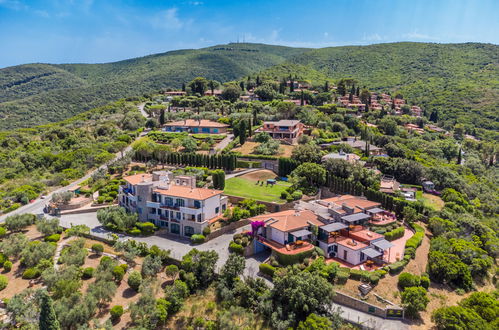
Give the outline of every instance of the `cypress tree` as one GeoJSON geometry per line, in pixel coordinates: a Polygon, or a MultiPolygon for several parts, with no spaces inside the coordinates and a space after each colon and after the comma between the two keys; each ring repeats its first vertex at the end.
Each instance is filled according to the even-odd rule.
{"type": "Polygon", "coordinates": [[[53,303],[51,298],[46,291],[42,296],[40,316],[39,317],[39,328],[45,330],[60,330],[60,325],[58,321],[53,307],[53,303]]]}
{"type": "Polygon", "coordinates": [[[159,123],[162,125],[166,124],[165,123],[165,109],[161,109],[159,120],[159,123]]]}
{"type": "Polygon", "coordinates": [[[251,137],[252,135],[252,126],[251,119],[248,119],[248,136],[251,137]]]}
{"type": "Polygon", "coordinates": [[[303,106],[304,104],[304,92],[302,89],[300,97],[300,105],[303,106]]]}
{"type": "Polygon", "coordinates": [[[182,83],[182,91],[185,92],[186,91],[186,87],[185,83],[182,83]]]}
{"type": "Polygon", "coordinates": [[[245,120],[241,120],[239,124],[239,140],[241,145],[243,145],[246,141],[247,133],[246,122],[245,120]]]}
{"type": "Polygon", "coordinates": [[[462,148],[461,146],[458,153],[457,164],[460,165],[462,161],[462,148]]]}
{"type": "Polygon", "coordinates": [[[326,81],[324,87],[324,91],[327,92],[329,91],[329,84],[327,80],[326,81]]]}

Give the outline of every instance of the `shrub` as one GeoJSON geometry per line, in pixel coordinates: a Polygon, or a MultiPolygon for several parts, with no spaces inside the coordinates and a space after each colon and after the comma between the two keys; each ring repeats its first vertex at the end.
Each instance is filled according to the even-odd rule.
{"type": "Polygon", "coordinates": [[[404,289],[407,287],[412,287],[419,286],[420,284],[420,280],[419,276],[406,272],[399,274],[398,282],[398,286],[402,289],[404,289]]]}
{"type": "Polygon", "coordinates": [[[285,191],[282,191],[280,197],[282,199],[287,199],[289,195],[289,193],[285,191]]]}
{"type": "Polygon", "coordinates": [[[317,253],[317,256],[321,257],[325,257],[325,253],[324,252],[321,248],[317,247],[315,247],[315,251],[313,252],[317,253]]]}
{"type": "MultiPolygon", "coordinates": [[[[138,222],[137,221],[136,226],[142,235],[151,235],[155,233],[156,227],[153,223],[149,222],[138,222]]],[[[133,229],[132,230],[133,232],[133,229]]]]}
{"type": "Polygon", "coordinates": [[[4,263],[9,259],[2,253],[0,253],[0,267],[4,265],[4,263]]]}
{"type": "Polygon", "coordinates": [[[406,263],[402,261],[399,261],[389,265],[389,273],[391,274],[395,274],[401,271],[402,271],[406,264],[406,263]]]}
{"type": "Polygon", "coordinates": [[[233,240],[235,241],[242,238],[242,234],[240,233],[233,235],[233,240]]]}
{"type": "Polygon", "coordinates": [[[28,268],[23,272],[22,277],[24,279],[32,279],[36,278],[40,276],[40,272],[37,268],[33,267],[29,268],[28,268]]]}
{"type": "Polygon", "coordinates": [[[338,284],[342,284],[346,283],[350,276],[350,272],[344,271],[340,269],[337,273],[336,276],[336,283],[338,284]]]}
{"type": "Polygon", "coordinates": [[[4,268],[6,272],[9,272],[11,270],[13,265],[11,261],[7,260],[3,265],[4,268]]]}
{"type": "Polygon", "coordinates": [[[110,310],[110,314],[112,321],[117,321],[123,315],[124,311],[123,307],[119,305],[115,305],[117,306],[113,306],[110,310]]]}
{"type": "Polygon", "coordinates": [[[291,195],[291,197],[294,199],[292,200],[297,200],[301,199],[303,194],[302,193],[300,190],[298,190],[294,191],[291,195]]]}
{"type": "Polygon", "coordinates": [[[191,242],[194,244],[200,244],[204,242],[205,240],[205,236],[200,234],[195,234],[191,236],[191,242]]]}
{"type": "Polygon", "coordinates": [[[7,287],[8,283],[8,278],[4,275],[0,275],[0,291],[1,291],[7,287]]]}
{"type": "Polygon", "coordinates": [[[229,245],[229,251],[233,253],[237,253],[241,255],[245,254],[244,253],[244,247],[241,245],[234,242],[231,242],[229,245]]]}
{"type": "Polygon", "coordinates": [[[82,278],[87,279],[89,279],[93,277],[94,269],[95,268],[89,267],[88,267],[84,269],[82,274],[82,278]]]}
{"type": "Polygon", "coordinates": [[[415,258],[415,255],[416,249],[412,247],[406,247],[404,251],[404,255],[409,256],[411,258],[415,258]]]}
{"type": "Polygon", "coordinates": [[[121,267],[125,273],[127,271],[129,266],[127,265],[129,264],[120,264],[119,267],[121,267]]]}
{"type": "Polygon", "coordinates": [[[5,237],[7,232],[5,228],[4,227],[0,227],[0,238],[1,238],[5,237]]]}
{"type": "Polygon", "coordinates": [[[211,230],[209,226],[205,227],[203,230],[203,234],[204,236],[208,236],[211,232],[211,230]]]}
{"type": "Polygon", "coordinates": [[[58,242],[60,239],[61,235],[59,234],[52,234],[54,235],[50,235],[44,238],[45,241],[48,242],[58,242]]]}
{"type": "Polygon", "coordinates": [[[96,243],[91,246],[91,251],[94,253],[99,255],[103,253],[104,251],[104,246],[102,244],[96,243]]]}
{"type": "Polygon", "coordinates": [[[260,272],[271,277],[273,277],[274,274],[276,269],[272,266],[268,264],[264,263],[263,263],[259,265],[259,268],[260,272]]]}
{"type": "Polygon", "coordinates": [[[430,285],[430,281],[429,277],[425,276],[421,276],[420,279],[420,285],[427,290],[428,290],[430,285]]]}
{"type": "Polygon", "coordinates": [[[130,229],[128,232],[128,234],[132,235],[133,236],[140,236],[141,234],[141,230],[137,228],[132,228],[134,229],[130,229]]]}
{"type": "Polygon", "coordinates": [[[369,276],[369,282],[373,285],[377,285],[379,281],[380,277],[378,274],[372,273],[369,276]]]}
{"type": "Polygon", "coordinates": [[[142,282],[142,276],[139,271],[135,271],[131,272],[127,282],[130,287],[135,290],[138,291],[139,288],[142,282]]]}
{"type": "Polygon", "coordinates": [[[101,265],[111,263],[113,259],[109,256],[103,256],[100,261],[100,263],[101,265]]]}
{"type": "Polygon", "coordinates": [[[120,266],[115,266],[113,269],[112,273],[114,277],[115,281],[116,281],[120,282],[123,278],[125,273],[124,269],[120,266]]]}
{"type": "Polygon", "coordinates": [[[389,241],[392,241],[399,238],[403,237],[405,232],[405,228],[402,226],[390,231],[385,233],[385,239],[389,241]]]}
{"type": "Polygon", "coordinates": [[[350,278],[354,280],[368,280],[369,278],[370,273],[367,271],[356,269],[352,269],[350,272],[350,278]]]}

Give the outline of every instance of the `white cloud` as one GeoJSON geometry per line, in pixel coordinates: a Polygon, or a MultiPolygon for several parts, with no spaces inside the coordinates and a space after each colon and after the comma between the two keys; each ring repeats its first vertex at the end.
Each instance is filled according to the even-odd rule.
{"type": "Polygon", "coordinates": [[[414,39],[421,40],[438,40],[438,38],[436,37],[421,33],[416,29],[411,32],[404,34],[403,35],[404,38],[414,39]]]}
{"type": "Polygon", "coordinates": [[[178,30],[192,24],[192,19],[183,20],[179,17],[177,8],[171,8],[158,13],[152,20],[152,25],[157,28],[173,30],[178,30]]]}
{"type": "Polygon", "coordinates": [[[0,0],[0,7],[8,8],[9,9],[18,11],[21,10],[25,10],[29,8],[27,5],[22,2],[18,0],[0,0]]]}
{"type": "Polygon", "coordinates": [[[188,4],[194,6],[199,6],[204,4],[204,2],[200,1],[189,1],[188,4]]]}

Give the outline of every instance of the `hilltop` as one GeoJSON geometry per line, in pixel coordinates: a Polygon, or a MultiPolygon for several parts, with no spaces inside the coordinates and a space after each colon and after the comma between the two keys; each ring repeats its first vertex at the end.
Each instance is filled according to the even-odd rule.
{"type": "Polygon", "coordinates": [[[27,127],[62,120],[92,108],[106,104],[110,101],[130,96],[134,96],[157,91],[169,87],[176,88],[198,76],[223,82],[232,80],[267,68],[284,61],[307,50],[303,48],[296,48],[258,44],[227,44],[196,50],[179,50],[116,62],[100,64],[27,64],[0,69],[0,119],[0,129],[27,127]]]}
{"type": "Polygon", "coordinates": [[[354,78],[357,84],[375,90],[400,93],[408,100],[421,106],[428,115],[435,110],[439,112],[439,117],[451,126],[457,122],[496,131],[498,123],[496,111],[499,104],[499,45],[473,43],[459,44],[442,44],[402,42],[364,46],[352,46],[311,49],[245,43],[222,45],[195,50],[180,50],[117,62],[100,64],[29,64],[0,69],[0,129],[32,126],[65,119],[86,110],[120,98],[155,92],[163,88],[178,88],[195,77],[201,76],[223,82],[257,74],[278,78],[294,75],[319,83],[329,79],[333,81],[343,78],[354,78]]]}

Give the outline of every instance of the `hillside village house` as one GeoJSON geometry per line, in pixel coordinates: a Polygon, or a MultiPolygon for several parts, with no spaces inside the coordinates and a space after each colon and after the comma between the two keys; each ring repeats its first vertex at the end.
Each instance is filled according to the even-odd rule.
{"type": "Polygon", "coordinates": [[[118,199],[119,205],[125,208],[130,212],[137,213],[140,221],[149,221],[160,227],[167,229],[171,233],[189,237],[194,234],[201,234],[204,228],[221,217],[227,206],[227,197],[222,195],[222,191],[202,188],[196,188],[196,182],[195,177],[187,176],[173,176],[172,172],[158,171],[151,174],[138,174],[125,177],[126,184],[120,187],[118,199]]]}
{"type": "Polygon", "coordinates": [[[296,144],[299,137],[303,135],[304,129],[304,125],[301,121],[297,120],[281,120],[279,121],[268,121],[264,122],[262,127],[256,130],[256,132],[266,132],[274,139],[280,140],[292,144],[296,144]]]}
{"type": "Polygon", "coordinates": [[[167,132],[187,132],[191,133],[220,134],[227,133],[229,125],[213,121],[203,119],[199,120],[191,119],[188,119],[179,121],[167,123],[163,126],[163,130],[167,132]]]}
{"type": "Polygon", "coordinates": [[[354,266],[361,264],[369,260],[380,265],[388,263],[390,250],[393,244],[384,239],[384,236],[373,232],[366,228],[367,223],[380,223],[386,220],[397,221],[394,215],[380,208],[380,204],[363,198],[349,195],[345,195],[326,199],[300,203],[297,210],[290,210],[257,216],[249,219],[253,221],[263,221],[266,225],[259,229],[257,235],[258,243],[278,253],[290,254],[299,253],[313,249],[314,245],[310,242],[317,239],[318,245],[325,253],[327,257],[336,259],[346,264],[354,266]]]}
{"type": "MultiPolygon", "coordinates": [[[[364,153],[366,146],[366,141],[360,140],[359,140],[355,137],[349,137],[345,139],[347,140],[331,142],[333,145],[346,144],[350,145],[353,148],[360,150],[364,153]]],[[[369,154],[373,156],[383,155],[383,151],[382,148],[380,148],[370,143],[369,148],[369,154]]]]}
{"type": "Polygon", "coordinates": [[[324,162],[329,159],[337,159],[344,160],[350,163],[355,164],[360,161],[361,157],[355,154],[351,153],[346,153],[342,150],[341,150],[337,153],[330,153],[322,157],[322,162],[324,162]]]}

